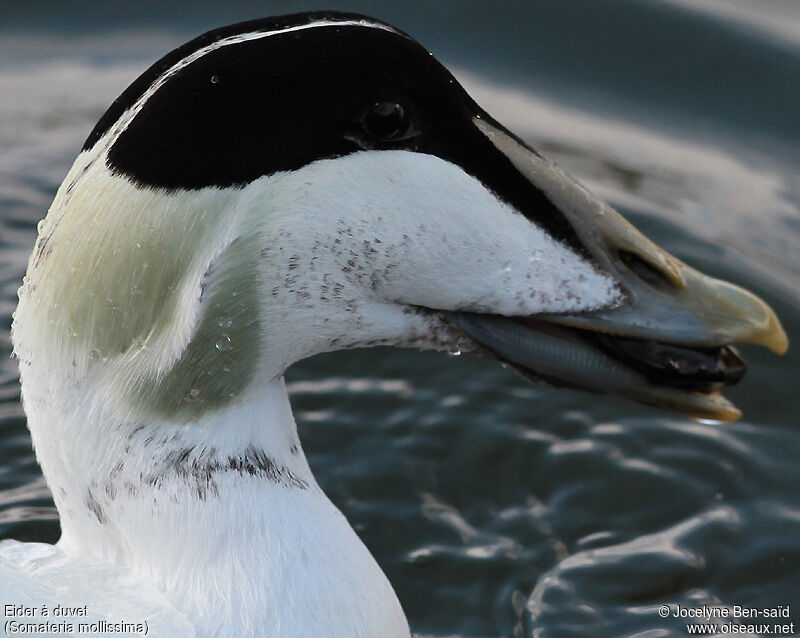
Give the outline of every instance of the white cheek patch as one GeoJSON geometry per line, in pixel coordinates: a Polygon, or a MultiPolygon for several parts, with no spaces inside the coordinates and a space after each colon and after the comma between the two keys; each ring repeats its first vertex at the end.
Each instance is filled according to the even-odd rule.
{"type": "Polygon", "coordinates": [[[327,267],[346,277],[365,296],[378,300],[445,310],[462,310],[509,315],[586,311],[618,304],[622,296],[614,280],[497,197],[459,167],[434,156],[404,151],[368,151],[333,160],[320,161],[276,179],[269,205],[282,218],[273,223],[293,226],[310,245],[334,237],[327,267]]]}

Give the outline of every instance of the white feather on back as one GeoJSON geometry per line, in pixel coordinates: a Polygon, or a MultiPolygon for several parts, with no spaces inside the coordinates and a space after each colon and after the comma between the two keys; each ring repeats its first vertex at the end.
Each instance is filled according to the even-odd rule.
{"type": "MultiPolygon", "coordinates": [[[[0,600],[3,604],[4,622],[35,623],[46,622],[54,623],[69,622],[77,635],[79,622],[90,624],[100,621],[135,623],[147,623],[148,635],[157,637],[194,638],[196,632],[189,620],[172,606],[167,597],[149,582],[131,571],[104,560],[85,556],[71,557],[55,546],[39,543],[22,543],[7,540],[0,543],[0,600]],[[33,616],[4,613],[8,605],[15,607],[20,605],[36,611],[33,616]],[[64,616],[59,613],[56,606],[78,609],[80,615],[64,616]],[[43,613],[43,607],[47,607],[47,614],[43,613]]],[[[136,632],[112,633],[91,631],[91,635],[143,635],[136,632]]],[[[53,632],[25,631],[24,636],[53,636],[53,632]]]]}

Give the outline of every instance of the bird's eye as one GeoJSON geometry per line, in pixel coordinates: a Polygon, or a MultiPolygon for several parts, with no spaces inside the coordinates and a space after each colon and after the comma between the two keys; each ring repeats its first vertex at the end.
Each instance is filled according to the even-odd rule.
{"type": "Polygon", "coordinates": [[[363,129],[370,137],[382,141],[396,141],[408,139],[416,133],[416,129],[412,120],[406,109],[400,104],[392,102],[381,102],[375,104],[367,111],[362,120],[363,129]]]}

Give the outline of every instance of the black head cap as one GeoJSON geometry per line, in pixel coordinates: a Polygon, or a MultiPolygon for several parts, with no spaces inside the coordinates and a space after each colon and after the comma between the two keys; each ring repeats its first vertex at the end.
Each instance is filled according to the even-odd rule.
{"type": "Polygon", "coordinates": [[[281,171],[294,170],[319,159],[334,158],[362,150],[402,149],[435,155],[456,164],[557,237],[579,247],[577,237],[561,214],[511,164],[472,123],[477,115],[501,127],[473,101],[447,69],[416,41],[390,25],[361,15],[336,12],[310,12],[246,22],[211,31],[170,52],[139,77],[110,107],[85,142],[84,150],[91,148],[135,106],[140,109],[112,143],[107,155],[108,168],[141,186],[171,190],[243,186],[262,176],[281,171]]]}

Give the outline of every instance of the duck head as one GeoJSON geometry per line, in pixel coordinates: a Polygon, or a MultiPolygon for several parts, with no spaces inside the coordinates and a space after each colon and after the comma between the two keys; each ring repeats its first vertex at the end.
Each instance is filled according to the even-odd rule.
{"type": "Polygon", "coordinates": [[[621,396],[699,417],[729,420],[740,414],[719,392],[742,376],[745,366],[731,344],[754,343],[783,353],[788,341],[772,309],[750,292],[698,272],[659,248],[617,213],[500,124],[474,102],[445,67],[409,36],[382,21],[343,13],[307,13],[240,24],[210,32],[173,51],[150,68],[118,98],[96,126],[56,198],[34,251],[15,326],[15,345],[23,362],[34,359],[25,336],[26,324],[38,324],[49,345],[48,356],[91,372],[136,411],[148,410],[179,420],[236,400],[261,380],[276,378],[295,361],[323,351],[383,344],[468,351],[496,358],[535,380],[621,396]]]}

